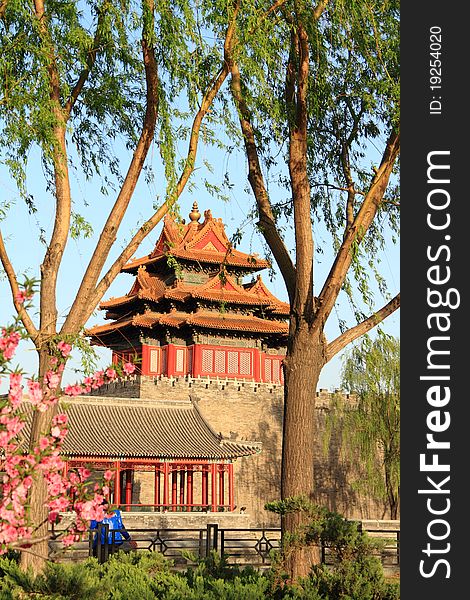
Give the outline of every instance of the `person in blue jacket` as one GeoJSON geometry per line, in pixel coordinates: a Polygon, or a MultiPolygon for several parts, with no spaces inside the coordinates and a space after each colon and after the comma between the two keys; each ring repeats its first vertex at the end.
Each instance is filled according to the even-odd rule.
{"type": "MultiPolygon", "coordinates": [[[[98,529],[98,522],[109,526],[108,536],[109,552],[110,554],[119,550],[127,552],[136,549],[136,542],[132,540],[130,535],[123,524],[120,510],[115,509],[111,517],[106,517],[101,521],[92,520],[90,523],[90,529],[98,529]]],[[[93,556],[97,557],[98,534],[95,534],[93,542],[93,556]]],[[[101,530],[101,545],[105,545],[105,529],[104,526],[101,530]]],[[[104,500],[102,504],[107,512],[108,509],[108,501],[104,500]]]]}

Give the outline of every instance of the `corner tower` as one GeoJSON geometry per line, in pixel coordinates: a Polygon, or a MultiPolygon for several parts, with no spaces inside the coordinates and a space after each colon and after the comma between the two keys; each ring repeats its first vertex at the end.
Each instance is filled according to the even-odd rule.
{"type": "MultiPolygon", "coordinates": [[[[234,494],[230,502],[233,512],[242,512],[252,525],[276,525],[278,519],[263,509],[265,502],[279,497],[283,393],[282,362],[287,341],[289,305],[276,298],[266,287],[259,272],[270,267],[270,263],[257,255],[244,253],[234,248],[226,234],[224,224],[206,209],[202,219],[196,201],[186,223],[168,214],[152,254],[130,261],[121,271],[135,277],[128,294],[100,303],[108,323],[94,327],[87,332],[93,344],[111,348],[114,362],[129,360],[137,363],[137,375],[99,390],[98,395],[124,399],[138,411],[139,403],[148,401],[180,404],[191,400],[218,438],[252,447],[250,439],[260,443],[257,451],[239,452],[237,460],[233,460],[234,494]]],[[[171,435],[188,437],[181,420],[182,430],[171,435]]],[[[223,488],[217,479],[219,495],[223,488]]]]}
{"type": "Polygon", "coordinates": [[[221,219],[213,218],[210,210],[204,211],[204,220],[200,222],[201,215],[195,201],[187,223],[177,221],[167,214],[162,232],[151,254],[131,261],[121,271],[134,275],[135,281],[127,295],[105,301],[100,305],[110,323],[92,328],[88,331],[93,344],[105,346],[113,350],[113,361],[137,358],[141,376],[178,377],[233,379],[256,382],[282,383],[281,363],[287,342],[289,306],[271,294],[257,272],[271,265],[256,254],[247,254],[234,249],[227,236],[221,219]],[[244,278],[251,275],[251,282],[245,283],[244,278]]]}

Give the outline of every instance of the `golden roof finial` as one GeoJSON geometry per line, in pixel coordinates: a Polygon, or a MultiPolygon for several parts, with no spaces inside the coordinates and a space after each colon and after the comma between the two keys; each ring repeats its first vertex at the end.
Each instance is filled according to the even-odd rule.
{"type": "Polygon", "coordinates": [[[198,223],[200,216],[201,218],[201,214],[198,209],[198,205],[196,201],[195,201],[192,206],[192,210],[189,214],[189,217],[192,223],[198,223]]]}

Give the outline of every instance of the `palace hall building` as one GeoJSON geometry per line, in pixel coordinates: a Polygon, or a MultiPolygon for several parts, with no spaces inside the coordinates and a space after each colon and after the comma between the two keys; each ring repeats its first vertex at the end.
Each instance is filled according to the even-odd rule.
{"type": "MultiPolygon", "coordinates": [[[[97,390],[94,394],[69,400],[65,409],[69,417],[69,431],[62,450],[69,460],[69,466],[86,465],[99,472],[110,468],[114,473],[111,502],[130,512],[201,517],[243,515],[244,526],[278,525],[278,518],[264,509],[265,502],[279,498],[283,402],[283,380],[282,365],[287,341],[289,305],[272,295],[259,273],[271,265],[258,255],[244,253],[234,248],[226,234],[224,224],[207,209],[202,216],[195,201],[187,223],[168,214],[152,254],[131,260],[121,271],[131,279],[127,295],[101,302],[106,322],[87,330],[93,344],[111,349],[113,362],[132,361],[138,367],[133,375],[97,390]]],[[[366,517],[365,509],[347,486],[348,472],[333,441],[326,455],[319,440],[315,467],[318,501],[351,517],[366,517]]],[[[328,407],[328,394],[317,393],[316,410],[320,431],[328,407]]]]}

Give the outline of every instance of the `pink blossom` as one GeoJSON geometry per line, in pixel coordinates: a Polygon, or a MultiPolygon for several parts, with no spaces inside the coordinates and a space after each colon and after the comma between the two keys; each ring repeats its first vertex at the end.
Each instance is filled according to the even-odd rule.
{"type": "Polygon", "coordinates": [[[3,353],[3,358],[6,360],[10,360],[13,356],[15,352],[19,342],[20,336],[18,332],[14,332],[8,333],[6,329],[2,329],[2,334],[0,338],[0,349],[3,353]]]}
{"type": "Polygon", "coordinates": [[[21,386],[22,379],[22,375],[19,373],[10,373],[9,400],[14,411],[18,407],[21,402],[22,398],[22,384],[21,386]]]}
{"type": "Polygon", "coordinates": [[[57,388],[60,382],[60,376],[55,372],[51,370],[48,370],[45,376],[45,382],[47,386],[51,389],[53,389],[57,388]]]}
{"type": "Polygon", "coordinates": [[[79,395],[83,393],[83,388],[78,384],[74,384],[76,385],[67,385],[64,390],[64,393],[69,396],[75,396],[79,395]]]}
{"type": "Polygon", "coordinates": [[[61,353],[64,358],[66,358],[70,353],[72,349],[71,345],[63,341],[59,341],[57,345],[57,347],[61,353]]]}
{"type": "Polygon", "coordinates": [[[39,443],[39,447],[41,451],[43,451],[50,446],[50,442],[49,438],[43,436],[43,437],[40,438],[39,443]]]}
{"type": "Polygon", "coordinates": [[[74,472],[70,472],[68,475],[69,480],[72,485],[79,485],[81,481],[80,480],[79,476],[74,472]]]}
{"type": "Polygon", "coordinates": [[[16,527],[12,524],[7,523],[5,526],[0,529],[0,544],[6,543],[10,543],[18,539],[18,532],[16,527]]]}
{"type": "Polygon", "coordinates": [[[91,471],[88,469],[83,467],[79,467],[78,470],[79,473],[82,480],[83,481],[87,479],[91,476],[91,471]]]}
{"type": "Polygon", "coordinates": [[[112,380],[116,378],[117,376],[117,372],[112,368],[108,368],[105,373],[108,378],[108,379],[112,380]]]}
{"type": "Polygon", "coordinates": [[[19,290],[15,295],[15,300],[18,304],[22,304],[27,300],[29,300],[32,296],[31,292],[30,292],[26,290],[19,290]]]}
{"type": "Polygon", "coordinates": [[[58,497],[50,501],[48,505],[50,509],[59,512],[64,512],[69,507],[70,503],[70,499],[66,497],[62,496],[63,497],[58,497]]]}
{"type": "Polygon", "coordinates": [[[51,435],[55,438],[60,438],[61,436],[62,431],[60,427],[56,426],[53,426],[51,429],[51,435]]]}
{"type": "Polygon", "coordinates": [[[52,424],[55,425],[66,425],[68,421],[68,416],[64,413],[59,413],[53,417],[52,424]]]}
{"type": "Polygon", "coordinates": [[[4,358],[9,360],[10,359],[13,357],[16,349],[14,346],[8,346],[3,352],[4,358]]]}
{"type": "MultiPolygon", "coordinates": [[[[46,503],[49,513],[49,521],[54,523],[60,520],[60,513],[68,510],[75,513],[75,517],[64,538],[64,543],[70,545],[86,531],[89,518],[101,519],[106,515],[101,503],[110,486],[96,483],[90,487],[86,482],[91,473],[87,468],[78,469],[80,476],[73,472],[65,472],[65,463],[60,456],[62,441],[67,433],[67,416],[61,412],[52,418],[50,435],[40,437],[36,448],[28,454],[19,446],[16,436],[24,426],[24,416],[20,411],[23,390],[21,373],[11,373],[8,397],[0,410],[0,443],[4,453],[2,466],[4,474],[1,480],[2,496],[0,500],[0,554],[4,554],[11,543],[20,540],[24,548],[33,534],[29,519],[28,493],[33,483],[33,476],[40,470],[47,484],[47,496],[46,503]]],[[[43,411],[57,402],[58,398],[51,392],[43,394],[39,381],[29,380],[27,384],[29,397],[34,410],[43,411]]],[[[76,384],[68,389],[73,395],[98,388],[106,381],[118,377],[113,366],[86,379],[83,386],[76,384]]],[[[20,339],[19,332],[2,329],[0,336],[0,359],[7,362],[14,353],[20,339]]],[[[50,367],[43,382],[52,390],[58,388],[65,361],[51,356],[50,367]]],[[[65,342],[59,342],[58,347],[64,359],[70,354],[71,346],[65,342]]],[[[115,473],[108,470],[105,474],[105,481],[112,479],[115,473]]]]}
{"type": "Polygon", "coordinates": [[[135,365],[129,362],[123,364],[123,368],[124,372],[128,375],[133,374],[135,370],[135,365]]]}
{"type": "Polygon", "coordinates": [[[70,547],[76,541],[77,541],[76,535],[73,533],[69,533],[62,538],[62,542],[65,547],[70,547]]]}
{"type": "Polygon", "coordinates": [[[114,472],[111,470],[106,470],[104,473],[104,477],[105,481],[110,481],[114,476],[114,472]]]}
{"type": "Polygon", "coordinates": [[[29,380],[27,383],[28,387],[30,401],[35,405],[42,403],[43,395],[42,389],[38,381],[29,380]]]}

